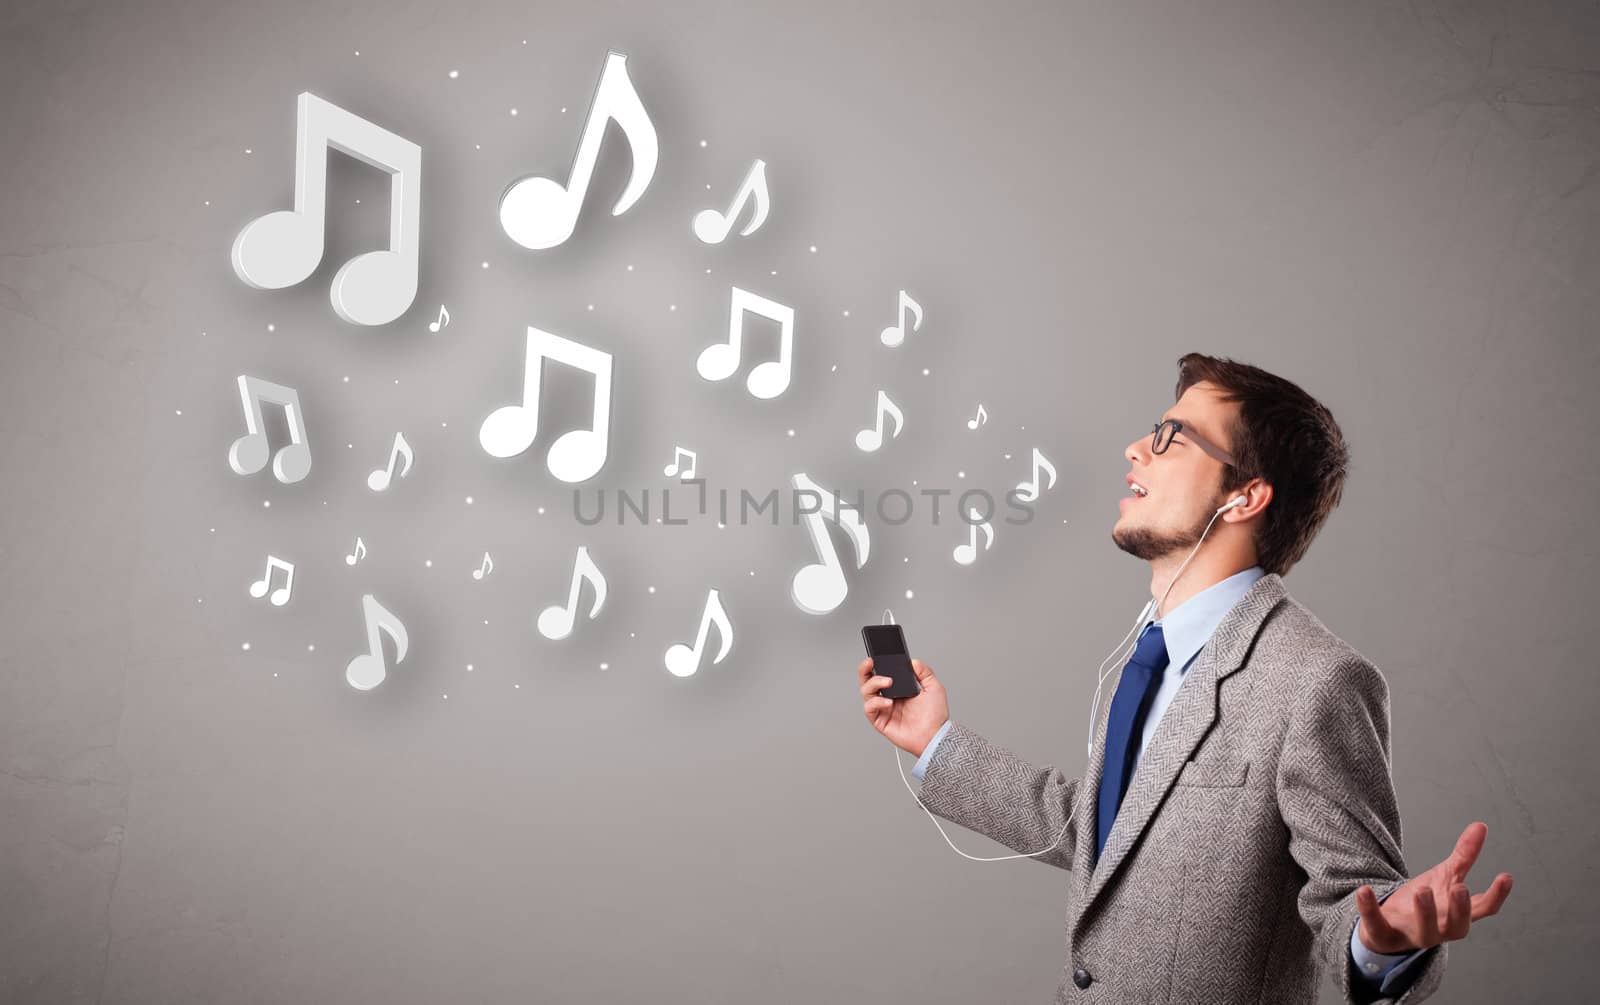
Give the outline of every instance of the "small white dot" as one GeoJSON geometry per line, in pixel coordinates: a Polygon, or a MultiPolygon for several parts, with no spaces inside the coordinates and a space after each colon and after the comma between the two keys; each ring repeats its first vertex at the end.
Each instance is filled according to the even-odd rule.
{"type": "Polygon", "coordinates": [[[542,507],[538,507],[537,512],[541,515],[545,514],[545,508],[541,506],[542,507]]]}
{"type": "Polygon", "coordinates": [[[699,141],[699,145],[703,148],[707,146],[707,142],[704,138],[699,141]]]}
{"type": "Polygon", "coordinates": [[[355,202],[358,206],[360,203],[360,199],[356,199],[355,202]]]}
{"type": "Polygon", "coordinates": [[[903,557],[903,563],[908,563],[909,561],[909,557],[905,557],[904,559],[903,557]]]}
{"type": "Polygon", "coordinates": [[[589,311],[593,311],[595,309],[595,305],[594,304],[590,304],[586,306],[589,311]]]}
{"type": "Polygon", "coordinates": [[[649,593],[655,593],[655,588],[656,587],[652,586],[647,587],[649,593]]]}
{"type": "Polygon", "coordinates": [[[205,199],[204,204],[204,205],[208,206],[210,205],[210,201],[205,199]]]}
{"type": "Polygon", "coordinates": [[[275,324],[269,323],[266,327],[269,332],[275,331],[275,324]]]}
{"type": "Polygon", "coordinates": [[[176,411],[176,415],[181,416],[182,414],[181,408],[177,410],[174,411],[176,411]]]}
{"type": "Polygon", "coordinates": [[[481,266],[483,269],[487,269],[489,267],[489,263],[487,261],[482,261],[481,266]]]}
{"type": "Polygon", "coordinates": [[[465,499],[466,504],[471,505],[474,501],[472,496],[466,496],[465,499]]]}
{"type": "Polygon", "coordinates": [[[917,486],[918,485],[918,481],[917,480],[913,480],[912,482],[913,486],[917,486]]]}
{"type": "Polygon", "coordinates": [[[676,310],[676,306],[676,304],[669,305],[669,311],[674,311],[676,310]]]}
{"type": "Polygon", "coordinates": [[[1012,457],[1011,453],[1007,453],[1003,455],[1005,460],[1010,460],[1012,457]]]}
{"type": "Polygon", "coordinates": [[[214,534],[216,529],[213,526],[211,529],[210,527],[210,532],[214,534]]]}
{"type": "Polygon", "coordinates": [[[264,508],[270,508],[270,500],[263,500],[263,504],[264,508]]]}
{"type": "Polygon", "coordinates": [[[908,589],[905,593],[906,599],[913,599],[914,595],[913,590],[908,589]]]}
{"type": "Polygon", "coordinates": [[[755,575],[755,571],[750,569],[749,574],[749,575],[753,577],[755,575]]]}
{"type": "Polygon", "coordinates": [[[964,478],[965,476],[964,471],[958,471],[958,478],[964,478]]]}
{"type": "Polygon", "coordinates": [[[432,564],[431,559],[425,561],[425,567],[431,568],[432,564]]]}
{"type": "Polygon", "coordinates": [[[469,672],[473,671],[475,665],[468,663],[470,664],[466,664],[466,670],[469,672]]]}
{"type": "Polygon", "coordinates": [[[628,272],[629,271],[633,271],[635,267],[631,264],[630,264],[626,266],[628,272]]]}
{"type": "Polygon", "coordinates": [[[560,114],[564,114],[567,110],[566,106],[563,106],[560,110],[560,114]]]}
{"type": "Polygon", "coordinates": [[[251,154],[253,149],[249,148],[245,148],[244,152],[247,154],[251,154]]]}
{"type": "Polygon", "coordinates": [[[447,700],[448,698],[448,694],[446,693],[442,695],[443,698],[447,700]]]}
{"type": "Polygon", "coordinates": [[[719,521],[718,526],[719,529],[725,529],[725,524],[719,521]]]}
{"type": "Polygon", "coordinates": [[[273,675],[273,677],[277,677],[280,675],[276,672],[274,672],[273,675]]]}
{"type": "Polygon", "coordinates": [[[514,688],[519,689],[520,689],[520,684],[514,684],[514,688]]]}
{"type": "Polygon", "coordinates": [[[443,428],[447,428],[447,422],[441,421],[441,427],[443,428]]]}
{"type": "Polygon", "coordinates": [[[844,310],[843,309],[842,314],[844,317],[848,317],[850,313],[849,310],[844,310]]]}
{"type": "Polygon", "coordinates": [[[203,598],[196,597],[197,603],[199,603],[203,604],[203,598]]]}
{"type": "Polygon", "coordinates": [[[706,268],[705,271],[706,274],[711,274],[712,270],[710,268],[706,268]]]}
{"type": "Polygon", "coordinates": [[[359,50],[354,50],[354,55],[358,57],[359,57],[360,53],[359,50]]]}
{"type": "Polygon", "coordinates": [[[836,372],[838,368],[836,364],[831,367],[831,372],[836,372]]]}
{"type": "Polygon", "coordinates": [[[771,275],[775,276],[779,274],[777,270],[771,270],[771,275]]]}
{"type": "Polygon", "coordinates": [[[636,637],[636,633],[634,632],[630,632],[630,637],[636,637]]]}
{"type": "Polygon", "coordinates": [[[343,377],[343,382],[347,383],[351,380],[350,379],[347,375],[343,377]]]}
{"type": "Polygon", "coordinates": [[[246,651],[250,650],[252,644],[248,642],[244,642],[242,645],[242,649],[246,651]]]}
{"type": "Polygon", "coordinates": [[[602,662],[598,665],[601,670],[605,670],[609,669],[609,664],[606,662],[602,662]]]}
{"type": "Polygon", "coordinates": [[[398,385],[400,381],[397,377],[394,381],[394,385],[398,385]]]}
{"type": "Polygon", "coordinates": [[[309,652],[310,651],[315,651],[315,644],[308,644],[307,648],[309,652]]]}
{"type": "Polygon", "coordinates": [[[489,623],[488,619],[484,619],[482,624],[488,625],[489,623]]]}
{"type": "Polygon", "coordinates": [[[347,443],[347,449],[353,449],[353,444],[349,443],[347,443]]]}
{"type": "Polygon", "coordinates": [[[712,185],[709,183],[706,184],[706,189],[709,190],[712,188],[712,185]]]}
{"type": "Polygon", "coordinates": [[[816,253],[818,249],[816,245],[810,245],[809,249],[811,253],[816,253]]]}
{"type": "Polygon", "coordinates": [[[510,114],[515,117],[518,113],[518,110],[514,107],[510,109],[510,114]]]}
{"type": "Polygon", "coordinates": [[[449,79],[457,79],[459,76],[459,70],[452,70],[448,72],[449,79]]]}
{"type": "Polygon", "coordinates": [[[475,149],[480,150],[481,150],[481,144],[475,144],[475,149]]]}
{"type": "Polygon", "coordinates": [[[930,371],[928,368],[924,368],[922,372],[924,376],[925,375],[929,375],[930,371]]]}
{"type": "Polygon", "coordinates": [[[790,428],[787,432],[787,436],[794,437],[795,435],[795,430],[790,428]]]}

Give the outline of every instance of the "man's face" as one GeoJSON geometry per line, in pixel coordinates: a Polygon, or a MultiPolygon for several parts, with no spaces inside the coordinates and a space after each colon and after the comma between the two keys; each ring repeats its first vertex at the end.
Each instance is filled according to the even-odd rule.
{"type": "Polygon", "coordinates": [[[1238,403],[1220,401],[1215,386],[1203,381],[1192,385],[1160,418],[1182,420],[1186,429],[1177,433],[1163,454],[1154,454],[1148,430],[1125,448],[1124,454],[1131,462],[1130,476],[1150,493],[1137,499],[1130,490],[1119,504],[1121,512],[1112,532],[1113,542],[1123,551],[1148,562],[1178,551],[1186,552],[1197,544],[1218,507],[1222,505],[1222,464],[1185,436],[1190,427],[1216,446],[1231,453],[1232,445],[1228,430],[1238,411],[1238,403]]]}

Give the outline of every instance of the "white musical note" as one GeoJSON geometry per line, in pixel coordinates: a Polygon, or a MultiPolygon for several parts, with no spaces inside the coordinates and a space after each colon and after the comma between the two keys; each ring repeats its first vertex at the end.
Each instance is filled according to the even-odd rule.
{"type": "Polygon", "coordinates": [[[697,358],[697,371],[702,378],[713,381],[720,381],[732,375],[739,368],[744,317],[747,311],[780,324],[779,358],[775,361],[766,361],[753,368],[747,379],[747,388],[754,397],[769,400],[783,393],[791,379],[794,318],[794,309],[737,287],[732,287],[728,342],[710,345],[697,358]]]}
{"type": "Polygon", "coordinates": [[[410,470],[414,457],[412,449],[401,433],[397,431],[386,468],[376,469],[370,473],[368,481],[369,488],[374,491],[385,491],[391,483],[397,458],[404,457],[404,464],[400,472],[400,477],[404,478],[410,470]]]}
{"type": "Polygon", "coordinates": [[[607,596],[607,586],[605,578],[591,558],[585,546],[580,546],[577,551],[568,600],[565,607],[553,605],[544,609],[537,618],[537,628],[546,639],[559,640],[570,636],[574,626],[581,582],[587,580],[595,591],[595,596],[588,615],[590,621],[597,616],[607,596]]]}
{"type": "Polygon", "coordinates": [[[429,323],[429,330],[433,333],[438,333],[444,327],[448,326],[450,319],[450,315],[446,307],[441,304],[439,315],[435,321],[429,323]]]}
{"type": "Polygon", "coordinates": [[[367,554],[366,548],[360,536],[358,536],[355,547],[352,553],[345,556],[346,565],[352,566],[356,565],[359,560],[367,554]]]}
{"type": "Polygon", "coordinates": [[[304,419],[297,392],[290,388],[258,378],[241,375],[236,378],[242,401],[247,433],[233,442],[228,453],[229,466],[239,475],[251,475],[265,468],[269,453],[269,442],[264,426],[261,401],[284,406],[291,443],[272,454],[272,471],[279,481],[287,484],[301,481],[309,472],[311,460],[304,419]]]}
{"type": "Polygon", "coordinates": [[[885,607],[883,615],[883,624],[894,624],[896,623],[891,609],[885,607]]]}
{"type": "Polygon", "coordinates": [[[713,665],[720,663],[730,651],[734,641],[734,636],[732,624],[720,600],[719,591],[710,588],[692,647],[677,642],[669,647],[664,654],[664,663],[667,670],[675,676],[686,677],[693,675],[699,669],[710,627],[714,623],[719,631],[719,651],[712,660],[713,665]]]}
{"type": "Polygon", "coordinates": [[[981,425],[987,422],[989,416],[981,402],[974,418],[967,421],[968,430],[975,430],[981,425]]]}
{"type": "Polygon", "coordinates": [[[489,455],[506,459],[526,450],[537,437],[541,379],[544,360],[548,358],[594,375],[595,389],[592,429],[570,430],[555,440],[547,454],[547,468],[556,478],[569,483],[581,482],[595,475],[604,465],[608,451],[613,362],[611,354],[530,326],[528,330],[522,404],[502,406],[490,414],[480,426],[480,444],[489,455]]]}
{"type": "Polygon", "coordinates": [[[978,553],[976,545],[977,535],[980,528],[984,531],[986,538],[984,551],[991,549],[994,539],[994,531],[990,521],[980,521],[976,507],[969,509],[970,523],[970,541],[959,545],[954,550],[953,557],[958,564],[969,565],[975,561],[978,553]]]}
{"type": "Polygon", "coordinates": [[[376,601],[373,595],[367,594],[362,597],[364,619],[369,651],[352,659],[347,666],[346,676],[349,684],[360,690],[371,690],[386,678],[387,668],[381,642],[380,631],[388,633],[396,648],[395,665],[403,661],[408,649],[408,634],[399,618],[376,601]]]}
{"type": "Polygon", "coordinates": [[[680,475],[680,460],[687,459],[689,463],[681,476],[681,480],[695,479],[696,475],[697,456],[695,451],[675,446],[673,462],[663,469],[663,474],[668,477],[680,475]]]}
{"type": "Polygon", "coordinates": [[[902,289],[898,294],[897,324],[884,328],[879,338],[886,347],[898,347],[905,339],[905,326],[906,314],[909,309],[915,316],[912,327],[913,332],[919,330],[923,317],[922,307],[902,289]]]}
{"type": "Polygon", "coordinates": [[[1032,454],[1032,474],[1030,480],[1019,483],[1016,488],[1020,500],[1030,502],[1036,500],[1040,493],[1039,476],[1041,471],[1048,472],[1049,480],[1046,489],[1053,488],[1057,478],[1056,469],[1038,448],[1034,448],[1032,454]]]}
{"type": "Polygon", "coordinates": [[[473,579],[481,581],[488,574],[493,571],[494,565],[492,559],[487,551],[486,551],[482,562],[479,569],[473,571],[473,579]]]}
{"type": "Polygon", "coordinates": [[[706,209],[696,214],[692,223],[694,233],[699,240],[709,244],[720,243],[727,237],[733,222],[746,203],[753,197],[755,206],[751,219],[740,232],[740,236],[748,236],[761,226],[770,211],[770,199],[763,160],[757,158],[747,174],[726,214],[714,209],[706,209]]]}
{"type": "Polygon", "coordinates": [[[572,235],[592,176],[608,119],[620,125],[631,150],[632,164],[629,181],[612,209],[612,216],[621,215],[641,197],[652,178],[658,158],[657,133],[629,77],[624,53],[609,51],[586,120],[567,186],[545,177],[526,176],[513,183],[503,194],[498,212],[504,232],[522,247],[537,250],[555,247],[572,235]]]}
{"type": "Polygon", "coordinates": [[[874,452],[882,445],[884,419],[886,414],[894,418],[894,428],[890,438],[897,438],[903,426],[904,416],[898,406],[889,399],[885,391],[880,389],[877,396],[875,428],[859,430],[854,439],[858,448],[866,452],[874,452]]]}
{"type": "Polygon", "coordinates": [[[234,271],[250,287],[265,290],[286,288],[307,279],[316,269],[324,252],[328,147],[338,150],[391,174],[389,249],[362,253],[345,262],[333,279],[329,296],[336,313],[349,323],[372,326],[392,322],[410,307],[418,288],[421,150],[418,145],[305,91],[298,95],[294,209],[271,212],[250,222],[238,234],[230,252],[234,271]]]}
{"type": "Polygon", "coordinates": [[[266,569],[262,579],[252,583],[249,589],[250,596],[259,599],[267,594],[274,569],[279,569],[285,571],[285,585],[272,592],[269,601],[273,606],[282,606],[287,603],[291,596],[295,570],[294,564],[268,554],[266,569]]]}
{"type": "Polygon", "coordinates": [[[791,480],[795,490],[816,493],[820,498],[820,509],[815,512],[800,512],[797,502],[797,513],[803,518],[808,533],[821,562],[801,567],[791,582],[791,595],[798,608],[809,614],[824,615],[837,608],[847,596],[848,586],[840,559],[829,536],[824,519],[831,520],[844,530],[854,549],[857,570],[863,566],[869,556],[870,536],[857,511],[838,506],[832,493],[826,492],[804,473],[796,473],[791,480]]]}

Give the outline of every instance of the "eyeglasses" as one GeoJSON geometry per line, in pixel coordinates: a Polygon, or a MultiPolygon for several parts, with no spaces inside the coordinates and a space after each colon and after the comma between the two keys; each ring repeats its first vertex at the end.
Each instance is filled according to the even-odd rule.
{"type": "Polygon", "coordinates": [[[1155,454],[1163,454],[1170,445],[1175,434],[1181,431],[1186,442],[1192,442],[1212,457],[1225,464],[1237,467],[1237,463],[1230,453],[1211,443],[1184,425],[1180,420],[1168,419],[1153,426],[1152,449],[1155,454]]]}

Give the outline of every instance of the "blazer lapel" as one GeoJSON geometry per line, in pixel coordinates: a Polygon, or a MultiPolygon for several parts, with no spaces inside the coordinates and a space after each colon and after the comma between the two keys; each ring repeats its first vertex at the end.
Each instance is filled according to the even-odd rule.
{"type": "MultiPolygon", "coordinates": [[[[1110,701],[1107,697],[1095,723],[1094,754],[1079,792],[1077,843],[1074,871],[1078,907],[1073,924],[1074,933],[1093,902],[1106,887],[1153,816],[1189,756],[1216,719],[1218,682],[1242,667],[1244,658],[1267,615],[1287,595],[1280,576],[1270,573],[1260,578],[1225,616],[1189,668],[1182,683],[1140,759],[1098,862],[1091,862],[1097,822],[1098,792],[1104,770],[1104,748],[1110,701]]],[[[1121,676],[1120,669],[1106,693],[1113,696],[1121,676]]]]}

